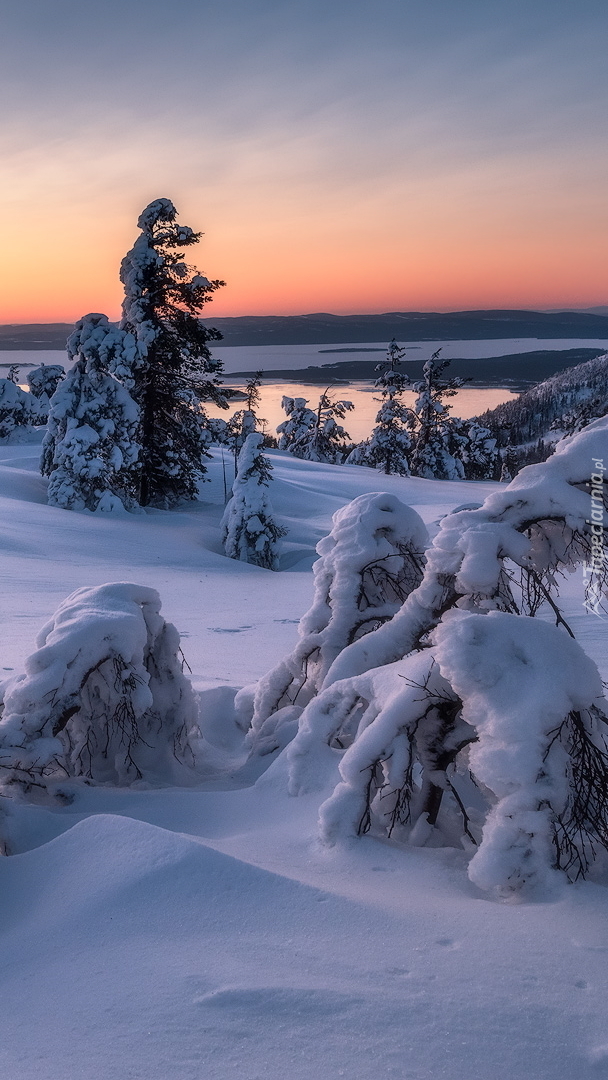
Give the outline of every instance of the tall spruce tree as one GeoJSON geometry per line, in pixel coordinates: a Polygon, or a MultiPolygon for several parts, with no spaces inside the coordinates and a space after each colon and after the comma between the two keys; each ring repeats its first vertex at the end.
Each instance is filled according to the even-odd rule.
{"type": "Polygon", "coordinates": [[[199,317],[204,305],[224,282],[217,280],[210,281],[185,262],[182,250],[199,242],[201,234],[176,223],[177,212],[171,200],[163,198],[154,201],[144,210],[138,221],[141,234],[122,262],[120,276],[125,288],[122,328],[134,335],[138,342],[140,357],[134,373],[133,395],[141,410],[139,504],[166,507],[197,497],[198,480],[203,479],[210,434],[200,402],[207,400],[226,408],[217,377],[221,370],[221,362],[210,355],[209,341],[221,339],[220,331],[204,326],[199,317]]]}

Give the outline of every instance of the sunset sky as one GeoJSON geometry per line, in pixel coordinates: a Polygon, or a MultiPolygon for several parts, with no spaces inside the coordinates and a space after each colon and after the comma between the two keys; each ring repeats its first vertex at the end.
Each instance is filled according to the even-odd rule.
{"type": "Polygon", "coordinates": [[[136,235],[136,219],[143,206],[160,195],[174,200],[182,222],[206,233],[193,259],[204,273],[228,281],[208,310],[208,315],[458,309],[492,307],[582,307],[608,303],[608,211],[607,0],[373,0],[23,0],[4,0],[0,22],[3,239],[0,272],[0,322],[69,321],[92,309],[116,317],[120,308],[119,262],[136,235]]]}

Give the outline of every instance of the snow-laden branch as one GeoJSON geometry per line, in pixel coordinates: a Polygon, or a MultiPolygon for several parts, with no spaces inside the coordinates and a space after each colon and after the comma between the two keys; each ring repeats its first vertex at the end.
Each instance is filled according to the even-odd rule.
{"type": "MultiPolygon", "coordinates": [[[[396,616],[372,635],[355,642],[339,654],[326,677],[325,685],[395,661],[415,649],[449,609],[528,611],[527,597],[534,594],[534,575],[555,590],[557,574],[592,560],[591,490],[595,464],[606,452],[608,418],[601,419],[576,436],[563,440],[549,461],[523,469],[507,487],[490,495],[481,508],[452,514],[442,520],[439,532],[426,552],[427,563],[422,583],[412,592],[396,616]],[[512,567],[519,570],[522,585],[514,590],[512,567]]],[[[606,566],[594,575],[605,586],[606,566]]],[[[604,503],[608,506],[608,482],[604,481],[604,503]]],[[[593,588],[593,574],[587,579],[593,588]]]]}
{"type": "Polygon", "coordinates": [[[267,752],[278,747],[276,732],[279,727],[292,722],[320,688],[330,667],[343,649],[393,617],[406,597],[421,579],[428,536],[420,516],[390,493],[364,493],[335,513],[331,533],[317,544],[319,559],[313,566],[315,592],[312,607],[301,619],[298,630],[298,641],[293,651],[252,689],[247,687],[236,698],[245,725],[250,720],[250,738],[257,751],[267,752]]]}

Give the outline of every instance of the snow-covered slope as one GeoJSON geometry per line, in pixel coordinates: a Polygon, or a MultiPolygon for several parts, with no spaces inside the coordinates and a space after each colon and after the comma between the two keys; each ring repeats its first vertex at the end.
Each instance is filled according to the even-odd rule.
{"type": "MultiPolygon", "coordinates": [[[[252,787],[214,781],[197,790],[83,789],[69,807],[7,806],[6,830],[15,856],[0,860],[0,955],[3,961],[0,1073],[11,1080],[228,1080],[327,1080],[395,1077],[401,1080],[591,1080],[608,1070],[607,888],[599,881],[564,887],[550,903],[522,905],[494,903],[466,878],[466,854],[455,849],[405,849],[365,837],[339,850],[319,849],[316,830],[317,807],[328,791],[290,799],[281,757],[252,787]]],[[[35,446],[0,447],[0,538],[3,610],[2,661],[6,675],[21,669],[38,630],[68,593],[82,586],[129,579],[160,590],[164,615],[179,627],[196,687],[240,686],[262,675],[293,646],[299,616],[311,605],[314,544],[327,532],[333,511],[364,491],[386,489],[413,505],[429,526],[455,505],[480,501],[497,485],[386,478],[369,470],[308,463],[274,453],[272,499],[277,518],[289,528],[278,574],[225,558],[220,540],[223,488],[221,453],[214,457],[200,503],[180,512],[117,516],[78,514],[46,506],[35,446]]],[[[570,618],[585,649],[602,659],[606,624],[582,611],[582,579],[569,582],[570,618]]]]}
{"type": "Polygon", "coordinates": [[[481,415],[478,420],[489,428],[500,446],[517,446],[548,435],[553,425],[558,428],[554,436],[554,442],[566,432],[578,430],[578,420],[587,415],[587,420],[605,415],[608,410],[608,353],[554,375],[516,397],[481,415]]]}

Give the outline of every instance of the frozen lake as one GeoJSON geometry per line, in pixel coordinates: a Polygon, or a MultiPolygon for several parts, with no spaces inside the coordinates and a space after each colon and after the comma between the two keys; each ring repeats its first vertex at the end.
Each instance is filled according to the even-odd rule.
{"type": "MultiPolygon", "coordinates": [[[[297,370],[311,365],[320,366],[346,360],[369,360],[381,362],[386,352],[386,342],[368,343],[344,343],[340,345],[232,346],[213,345],[213,353],[222,359],[229,386],[243,385],[229,378],[231,373],[261,369],[271,378],[273,370],[285,369],[297,370]]],[[[407,361],[424,359],[440,348],[445,359],[492,358],[511,354],[549,350],[553,351],[589,347],[608,348],[608,339],[570,339],[507,338],[478,341],[422,341],[410,343],[407,347],[403,368],[407,371],[407,361]]],[[[353,401],[356,409],[347,415],[344,425],[355,442],[369,436],[378,408],[377,394],[369,382],[353,382],[334,387],[333,396],[353,401]]],[[[284,381],[266,381],[262,388],[262,401],[259,411],[271,433],[286,417],[280,406],[283,395],[305,397],[314,409],[322,388],[315,385],[284,381]]],[[[513,391],[502,388],[464,387],[451,401],[453,414],[467,419],[514,397],[513,391]]],[[[28,368],[44,363],[66,363],[66,353],[57,350],[21,351],[0,351],[0,374],[12,364],[19,364],[23,379],[28,368]]],[[[229,416],[225,411],[208,408],[210,415],[229,416]]],[[[406,403],[414,403],[414,391],[406,394],[406,403]]],[[[242,401],[231,405],[231,411],[242,407],[242,401]]]]}
{"type": "MultiPolygon", "coordinates": [[[[312,365],[323,365],[350,359],[372,360],[376,358],[380,361],[386,352],[387,341],[373,343],[344,343],[337,345],[307,345],[231,346],[213,345],[212,352],[223,360],[225,373],[262,369],[267,372],[288,368],[293,370],[312,365]]],[[[518,353],[563,350],[578,348],[597,348],[608,349],[608,339],[573,339],[505,338],[488,340],[424,341],[412,342],[407,345],[405,361],[425,359],[438,349],[442,349],[442,357],[448,359],[485,357],[490,358],[518,353]]],[[[0,370],[17,363],[24,369],[43,363],[65,363],[66,353],[60,350],[1,350],[0,355],[0,370]]]]}
{"type": "MultiPolygon", "coordinates": [[[[379,392],[368,383],[354,382],[346,385],[341,384],[329,391],[333,400],[345,399],[353,402],[354,410],[348,413],[342,423],[354,441],[361,441],[370,435],[379,407],[379,392]]],[[[310,408],[316,409],[323,387],[309,384],[282,382],[268,382],[260,387],[261,401],[257,414],[266,421],[265,428],[272,435],[278,425],[287,418],[281,407],[281,398],[285,396],[307,398],[310,408]]],[[[449,402],[452,406],[452,415],[467,418],[477,415],[515,396],[511,391],[500,388],[465,388],[459,391],[449,402]]],[[[205,405],[209,415],[226,419],[236,410],[243,408],[243,401],[238,401],[231,404],[230,412],[205,405]]],[[[414,391],[407,391],[404,395],[404,404],[412,406],[417,395],[414,391]]],[[[242,387],[243,383],[229,380],[229,385],[242,387]]]]}

